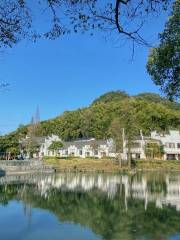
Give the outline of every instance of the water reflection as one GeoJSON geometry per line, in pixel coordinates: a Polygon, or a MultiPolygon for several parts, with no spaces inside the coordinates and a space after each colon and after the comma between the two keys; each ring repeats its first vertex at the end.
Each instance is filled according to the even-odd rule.
{"type": "Polygon", "coordinates": [[[100,236],[104,239],[110,240],[147,239],[180,239],[180,174],[161,174],[157,173],[139,174],[133,176],[123,175],[97,174],[82,174],[62,173],[57,175],[7,176],[0,178],[0,200],[1,204],[7,204],[11,200],[19,200],[23,201],[23,206],[25,215],[31,216],[31,209],[38,208],[48,210],[56,216],[57,216],[60,222],[70,222],[74,224],[79,224],[90,229],[95,233],[97,238],[91,239],[101,239],[100,236]]]}

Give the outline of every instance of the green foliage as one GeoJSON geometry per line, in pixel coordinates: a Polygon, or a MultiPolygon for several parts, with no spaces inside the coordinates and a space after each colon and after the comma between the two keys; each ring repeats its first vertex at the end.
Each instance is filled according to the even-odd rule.
{"type": "Polygon", "coordinates": [[[134,107],[134,100],[129,101],[128,99],[128,101],[124,101],[122,106],[124,111],[123,111],[119,117],[120,127],[121,125],[124,130],[124,133],[127,147],[128,151],[128,164],[130,168],[131,166],[131,149],[133,146],[133,142],[135,137],[139,135],[140,128],[138,118],[137,120],[136,110],[134,107]]]}
{"type": "Polygon", "coordinates": [[[109,33],[120,34],[124,39],[133,41],[135,43],[142,45],[147,45],[147,42],[144,38],[142,28],[145,23],[154,12],[159,15],[163,11],[167,10],[168,7],[171,0],[143,0],[129,1],[121,0],[117,1],[105,0],[107,1],[93,0],[84,1],[76,0],[48,0],[44,1],[12,0],[1,0],[0,11],[0,48],[12,47],[16,43],[25,38],[30,39],[34,41],[40,38],[45,38],[53,40],[55,39],[71,33],[82,33],[89,32],[91,36],[98,30],[109,35],[109,33]],[[42,29],[38,26],[36,19],[41,19],[41,21],[45,23],[42,29]],[[46,14],[43,14],[44,9],[46,9],[46,14]],[[120,20],[121,11],[123,13],[120,20]]]}
{"type": "Polygon", "coordinates": [[[149,102],[150,103],[158,103],[162,104],[166,107],[170,109],[176,110],[180,110],[180,103],[170,101],[163,97],[162,97],[159,95],[155,93],[152,93],[148,92],[146,93],[142,93],[135,96],[136,99],[149,102]]]}
{"type": "Polygon", "coordinates": [[[123,140],[122,135],[123,137],[123,131],[119,118],[115,118],[112,122],[110,126],[109,133],[110,135],[113,139],[115,144],[115,148],[116,152],[122,152],[123,148],[123,140]]]}
{"type": "Polygon", "coordinates": [[[20,125],[17,130],[9,134],[2,136],[0,136],[0,152],[7,152],[9,148],[19,149],[19,139],[20,139],[26,136],[27,132],[27,126],[21,125],[20,125]]]}
{"type": "Polygon", "coordinates": [[[104,94],[95,100],[94,100],[93,104],[100,103],[108,103],[114,101],[116,102],[119,101],[123,100],[129,97],[129,95],[124,91],[111,91],[113,92],[109,92],[105,94],[104,94]]]}
{"type": "Polygon", "coordinates": [[[159,145],[156,143],[147,143],[145,147],[145,153],[146,157],[153,159],[156,158],[161,158],[164,152],[163,146],[159,145]]]}
{"type": "MultiPolygon", "coordinates": [[[[162,101],[150,102],[150,99],[145,98],[141,97],[131,97],[120,100],[114,101],[116,100],[110,101],[105,103],[100,101],[94,104],[87,108],[79,109],[75,111],[67,111],[59,117],[52,119],[48,121],[43,121],[38,127],[36,134],[42,136],[52,134],[56,134],[60,136],[63,140],[68,140],[68,141],[80,138],[94,137],[98,139],[105,139],[109,137],[109,130],[112,123],[114,119],[118,118],[128,112],[127,108],[133,109],[133,113],[137,123],[140,129],[142,129],[145,134],[149,134],[151,130],[155,130],[162,131],[169,129],[179,129],[180,125],[180,111],[175,109],[171,108],[171,105],[166,105],[167,101],[160,98],[162,101]]],[[[177,103],[177,106],[180,106],[180,104],[177,103]]]]}
{"type": "Polygon", "coordinates": [[[7,152],[7,149],[14,148],[18,148],[19,145],[18,140],[16,133],[11,133],[11,134],[3,136],[0,137],[0,152],[7,152]]]}
{"type": "Polygon", "coordinates": [[[30,156],[31,158],[33,154],[38,152],[39,146],[39,145],[35,138],[29,137],[23,144],[23,146],[24,150],[30,154],[30,156]]]}
{"type": "Polygon", "coordinates": [[[53,151],[59,150],[59,149],[63,147],[63,145],[61,141],[53,141],[49,147],[48,146],[48,150],[53,151]]]}
{"type": "Polygon", "coordinates": [[[10,155],[16,156],[20,154],[19,147],[10,147],[6,149],[6,152],[12,154],[10,155]]]}
{"type": "Polygon", "coordinates": [[[168,96],[170,100],[180,97],[180,26],[180,0],[176,0],[173,5],[173,10],[172,14],[169,18],[165,26],[164,32],[160,36],[160,43],[158,47],[152,49],[149,56],[147,66],[147,70],[152,77],[155,84],[161,87],[164,93],[168,96]]]}

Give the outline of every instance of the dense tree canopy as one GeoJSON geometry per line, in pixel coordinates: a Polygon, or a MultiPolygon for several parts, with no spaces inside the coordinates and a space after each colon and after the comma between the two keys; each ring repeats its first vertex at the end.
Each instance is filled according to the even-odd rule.
{"type": "Polygon", "coordinates": [[[93,104],[99,103],[100,102],[107,103],[111,101],[111,102],[113,101],[117,101],[122,100],[129,97],[127,93],[123,91],[111,91],[113,92],[109,92],[104,94],[98,98],[93,101],[93,104]]]}
{"type": "Polygon", "coordinates": [[[17,149],[19,148],[18,137],[15,131],[14,133],[8,134],[10,135],[1,136],[0,139],[0,152],[9,152],[7,151],[11,148],[15,148],[17,149]]]}
{"type": "Polygon", "coordinates": [[[149,15],[154,14],[158,14],[162,11],[167,9],[171,0],[139,0],[135,1],[129,0],[106,0],[104,1],[98,0],[42,0],[38,1],[18,0],[1,0],[0,5],[0,48],[5,47],[11,47],[23,38],[29,38],[35,40],[40,37],[46,37],[44,38],[54,39],[66,34],[73,32],[75,33],[79,32],[83,33],[89,31],[91,35],[96,30],[101,30],[109,34],[114,32],[119,34],[123,39],[129,39],[136,43],[140,44],[147,45],[147,41],[145,40],[141,30],[149,15]],[[41,23],[46,23],[44,27],[40,28],[41,23]]]}
{"type": "Polygon", "coordinates": [[[123,109],[124,111],[122,112],[111,122],[109,130],[110,132],[110,137],[114,140],[114,144],[117,152],[119,153],[118,155],[120,165],[122,164],[121,161],[121,154],[119,154],[123,152],[123,143],[126,138],[126,146],[128,150],[127,154],[128,158],[128,166],[131,167],[131,150],[134,139],[138,136],[140,131],[137,116],[135,113],[135,109],[131,103],[130,105],[128,101],[125,101],[121,104],[123,105],[123,109]]]}
{"type": "Polygon", "coordinates": [[[164,30],[160,35],[160,42],[159,46],[152,49],[150,53],[147,65],[147,69],[149,73],[152,77],[155,84],[161,87],[162,91],[168,96],[171,101],[176,98],[180,98],[180,0],[177,0],[174,2],[172,15],[169,18],[164,30]]]}
{"type": "Polygon", "coordinates": [[[10,148],[11,150],[14,149],[13,152],[14,152],[16,148],[16,151],[19,151],[19,139],[23,138],[27,133],[27,126],[25,126],[21,125],[17,130],[9,134],[2,136],[0,136],[0,152],[8,152],[10,148]]]}
{"type": "Polygon", "coordinates": [[[76,110],[77,111],[66,111],[60,116],[56,118],[46,121],[41,122],[37,131],[38,135],[58,134],[63,140],[71,140],[81,138],[94,137],[98,139],[103,138],[108,138],[110,133],[109,129],[113,120],[129,113],[127,109],[133,109],[133,113],[135,118],[137,119],[136,124],[143,130],[144,134],[148,134],[152,130],[166,131],[170,128],[179,129],[180,125],[180,114],[179,105],[177,102],[175,106],[173,102],[172,104],[168,101],[160,97],[158,102],[158,97],[153,101],[153,97],[151,103],[149,98],[147,99],[145,94],[140,97],[136,96],[122,98],[121,93],[117,92],[114,93],[114,98],[112,93],[111,91],[108,97],[108,93],[104,95],[95,101],[90,107],[76,110]],[[117,97],[119,94],[119,98],[117,97]]]}
{"type": "Polygon", "coordinates": [[[53,151],[59,150],[59,149],[63,147],[63,145],[61,141],[53,141],[49,147],[48,146],[48,150],[53,151]]]}

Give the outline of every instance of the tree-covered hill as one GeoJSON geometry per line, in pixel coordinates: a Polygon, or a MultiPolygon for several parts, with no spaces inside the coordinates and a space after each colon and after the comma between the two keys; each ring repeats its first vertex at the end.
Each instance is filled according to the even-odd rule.
{"type": "MultiPolygon", "coordinates": [[[[169,129],[180,129],[180,103],[172,103],[156,94],[148,93],[143,93],[136,96],[130,96],[124,92],[119,91],[115,92],[110,92],[103,95],[94,101],[89,107],[75,110],[76,111],[67,111],[56,118],[40,122],[36,127],[36,131],[35,132],[37,136],[44,136],[52,134],[58,134],[62,139],[67,141],[75,139],[93,137],[100,139],[107,139],[110,135],[110,131],[109,131],[112,121],[125,113],[128,114],[129,109],[134,109],[134,113],[136,116],[138,128],[142,129],[145,134],[149,134],[151,130],[165,131],[169,129]]],[[[4,151],[7,147],[9,142],[11,142],[10,148],[20,137],[27,135],[28,126],[21,126],[14,132],[0,138],[1,146],[0,151],[4,151]],[[5,143],[2,149],[3,143],[5,143]]]]}
{"type": "MultiPolygon", "coordinates": [[[[152,103],[160,103],[164,105],[168,108],[178,110],[180,110],[180,103],[174,102],[172,102],[166,99],[155,93],[145,92],[146,93],[141,93],[137,95],[133,96],[131,98],[133,97],[136,99],[146,101],[152,103]]],[[[100,103],[108,103],[113,101],[114,102],[120,101],[131,97],[125,92],[123,91],[119,91],[119,90],[117,91],[112,91],[104,94],[98,98],[94,100],[93,104],[100,103]]]]}
{"type": "Polygon", "coordinates": [[[121,91],[119,90],[117,91],[113,91],[106,93],[102,95],[96,99],[94,100],[92,104],[101,103],[108,103],[114,101],[119,101],[123,100],[130,97],[129,96],[125,91],[121,91]]]}
{"type": "Polygon", "coordinates": [[[153,102],[154,103],[160,103],[164,105],[168,108],[178,110],[180,110],[180,103],[174,102],[172,102],[168,100],[165,98],[164,98],[157,94],[153,93],[152,93],[146,92],[148,93],[142,93],[135,96],[135,98],[145,100],[143,101],[147,101],[151,103],[153,102]]]}

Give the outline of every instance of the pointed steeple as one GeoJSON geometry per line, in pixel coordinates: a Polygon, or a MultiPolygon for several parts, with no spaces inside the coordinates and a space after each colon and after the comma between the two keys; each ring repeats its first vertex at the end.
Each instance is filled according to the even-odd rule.
{"type": "Polygon", "coordinates": [[[40,115],[39,106],[37,106],[34,118],[35,122],[35,124],[39,123],[40,121],[40,115]]]}
{"type": "Polygon", "coordinates": [[[35,123],[34,116],[32,116],[31,119],[30,124],[33,125],[35,123]]]}

